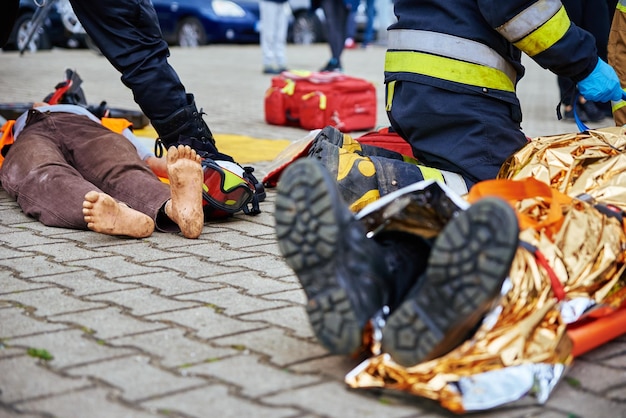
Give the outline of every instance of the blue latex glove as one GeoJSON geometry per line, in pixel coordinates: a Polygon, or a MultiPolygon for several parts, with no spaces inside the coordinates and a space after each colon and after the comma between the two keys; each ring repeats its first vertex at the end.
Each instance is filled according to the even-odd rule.
{"type": "Polygon", "coordinates": [[[601,59],[598,59],[598,63],[590,75],[578,83],[578,88],[582,96],[587,100],[597,102],[618,101],[624,97],[624,92],[621,87],[619,79],[613,68],[601,59]]]}

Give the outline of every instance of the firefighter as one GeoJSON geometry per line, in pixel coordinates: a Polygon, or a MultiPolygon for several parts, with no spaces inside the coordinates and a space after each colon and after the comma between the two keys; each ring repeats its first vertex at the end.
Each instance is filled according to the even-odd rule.
{"type": "Polygon", "coordinates": [[[614,70],[598,57],[592,35],[571,23],[560,0],[510,1],[464,0],[451,1],[429,0],[399,0],[393,3],[398,20],[388,29],[388,47],[385,60],[386,108],[391,125],[412,147],[415,157],[425,165],[462,174],[470,186],[481,180],[494,178],[506,158],[528,141],[521,129],[522,114],[515,86],[525,73],[520,59],[522,51],[540,65],[558,75],[573,79],[585,99],[598,102],[621,99],[623,93],[614,70]]]}
{"type": "MultiPolygon", "coordinates": [[[[188,93],[175,71],[167,61],[170,54],[168,45],[163,38],[156,12],[150,0],[125,1],[121,0],[105,0],[96,2],[87,0],[70,0],[75,13],[87,33],[109,61],[121,74],[121,81],[132,90],[135,100],[145,115],[149,118],[159,137],[156,144],[164,144],[166,148],[178,144],[189,145],[202,157],[217,160],[233,160],[231,157],[218,152],[212,133],[202,117],[202,111],[197,109],[193,94],[188,93]]],[[[18,4],[18,0],[10,0],[2,6],[0,13],[2,20],[2,47],[5,43],[15,20],[18,4]]]]}

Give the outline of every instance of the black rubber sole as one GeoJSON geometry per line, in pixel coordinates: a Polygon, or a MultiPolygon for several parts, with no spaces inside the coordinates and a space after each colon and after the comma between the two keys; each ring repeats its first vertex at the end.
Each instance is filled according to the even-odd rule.
{"type": "Polygon", "coordinates": [[[346,216],[337,203],[341,201],[336,191],[336,185],[323,166],[311,159],[302,159],[293,163],[283,174],[278,185],[275,214],[275,227],[279,248],[287,263],[295,272],[306,294],[308,301],[306,309],[313,330],[321,344],[334,354],[351,354],[361,346],[363,326],[358,319],[346,292],[337,281],[336,275],[339,252],[341,217],[346,216]]]}
{"type": "Polygon", "coordinates": [[[472,335],[499,295],[504,280],[508,275],[513,258],[518,247],[519,233],[517,218],[514,211],[505,201],[494,198],[486,198],[479,201],[450,221],[437,238],[433,246],[425,275],[418,284],[422,288],[405,301],[390,316],[383,331],[382,347],[397,363],[408,367],[443,355],[455,348],[472,335]]]}

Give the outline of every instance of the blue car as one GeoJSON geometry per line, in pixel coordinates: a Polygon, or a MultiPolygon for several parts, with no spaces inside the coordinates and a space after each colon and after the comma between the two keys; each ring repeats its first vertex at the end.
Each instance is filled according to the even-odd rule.
{"type": "Polygon", "coordinates": [[[186,47],[191,47],[214,43],[259,43],[259,8],[258,1],[250,0],[153,0],[152,2],[157,13],[164,39],[170,44],[186,47]]]}
{"type": "MultiPolygon", "coordinates": [[[[53,6],[35,35],[26,49],[32,51],[49,49],[55,46],[57,47],[76,48],[85,46],[86,36],[74,14],[68,0],[57,0],[53,6]]],[[[20,0],[17,19],[8,40],[7,45],[2,49],[7,50],[15,50],[19,48],[25,40],[28,30],[30,21],[42,2],[33,0],[20,0]]]]}

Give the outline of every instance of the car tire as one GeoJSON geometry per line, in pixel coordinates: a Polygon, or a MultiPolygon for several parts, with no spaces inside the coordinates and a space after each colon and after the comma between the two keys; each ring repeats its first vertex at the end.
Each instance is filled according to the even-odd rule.
{"type": "Polygon", "coordinates": [[[311,44],[325,41],[322,29],[322,25],[319,19],[315,14],[308,11],[299,11],[294,16],[294,20],[290,28],[289,41],[294,44],[311,44]]]}
{"type": "Polygon", "coordinates": [[[196,17],[187,17],[179,22],[176,34],[176,44],[182,47],[195,47],[207,44],[207,36],[201,22],[196,17]]]}
{"type": "MultiPolygon", "coordinates": [[[[28,23],[32,20],[33,14],[32,12],[27,12],[22,14],[17,18],[8,42],[4,49],[18,50],[20,47],[20,37],[23,37],[28,27],[28,23]]],[[[44,27],[41,27],[31,42],[31,47],[24,49],[33,52],[40,50],[47,50],[52,48],[52,45],[48,35],[46,32],[44,27]]]]}

